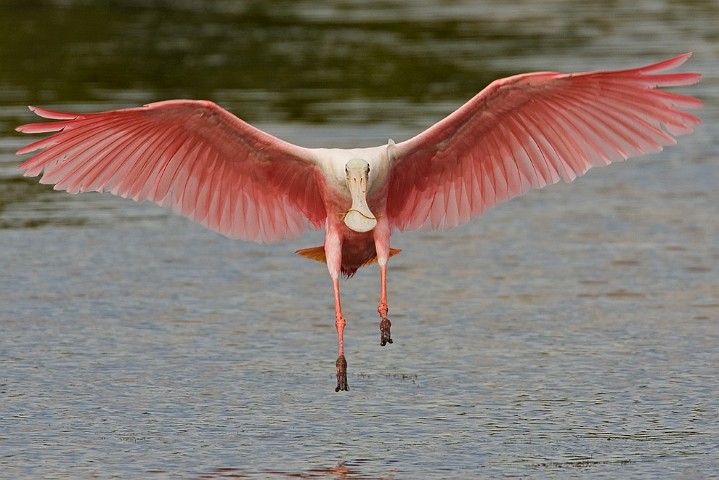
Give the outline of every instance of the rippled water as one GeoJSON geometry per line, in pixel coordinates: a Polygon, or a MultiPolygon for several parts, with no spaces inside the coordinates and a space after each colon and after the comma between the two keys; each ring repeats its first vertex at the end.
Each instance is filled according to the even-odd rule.
{"type": "Polygon", "coordinates": [[[710,478],[719,473],[719,348],[719,193],[717,2],[498,2],[330,2],[322,8],[305,2],[239,3],[149,2],[127,0],[120,2],[7,2],[0,6],[0,25],[10,34],[0,39],[0,478],[426,478],[523,477],[710,478]],[[28,141],[11,129],[32,119],[24,104],[85,110],[113,108],[173,97],[211,98],[284,139],[305,145],[365,146],[407,137],[442,117],[495,77],[537,69],[576,70],[637,65],[689,50],[696,52],[688,67],[706,74],[704,82],[688,90],[706,100],[701,129],[664,153],[593,171],[573,184],[557,186],[516,199],[453,231],[394,235],[393,244],[404,251],[390,263],[390,308],[395,344],[380,348],[377,316],[378,272],[370,267],[343,284],[350,393],[334,393],[335,330],[331,286],[325,268],[292,254],[295,249],[322,243],[319,231],[287,244],[261,245],[232,241],[154,207],[96,194],[68,196],[18,176],[13,152],[28,141]]]}

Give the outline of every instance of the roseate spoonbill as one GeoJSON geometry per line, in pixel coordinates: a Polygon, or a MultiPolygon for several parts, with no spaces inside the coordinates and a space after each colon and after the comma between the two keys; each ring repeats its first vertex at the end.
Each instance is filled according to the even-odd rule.
{"type": "Polygon", "coordinates": [[[326,263],[333,284],[338,347],[336,391],[349,390],[343,340],[345,322],[340,303],[339,274],[350,277],[361,267],[377,261],[380,274],[380,344],[392,343],[386,291],[387,260],[400,251],[389,247],[392,230],[445,229],[462,224],[498,203],[563,179],[568,182],[595,166],[651,152],[676,143],[675,137],[691,133],[700,120],[683,110],[702,106],[698,99],[656,88],[696,84],[702,76],[696,73],[665,73],[687,61],[689,53],[657,63],[634,69],[566,74],[551,72],[527,73],[495,81],[449,116],[409,140],[370,148],[344,149],[310,149],[290,144],[255,128],[210,101],[170,100],[135,108],[83,114],[66,113],[31,107],[32,112],[55,122],[23,125],[16,130],[25,133],[55,133],[18,150],[18,155],[42,150],[19,167],[27,177],[45,172],[40,182],[68,192],[103,191],[138,201],[151,200],[231,238],[270,242],[298,237],[306,227],[326,229],[325,245],[296,251],[300,255],[326,263]]]}

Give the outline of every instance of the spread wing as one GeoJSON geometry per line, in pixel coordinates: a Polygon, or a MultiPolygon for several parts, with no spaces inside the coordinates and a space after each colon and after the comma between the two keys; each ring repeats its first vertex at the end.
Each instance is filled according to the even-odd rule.
{"type": "Polygon", "coordinates": [[[659,152],[664,146],[676,143],[675,137],[690,133],[700,120],[682,109],[701,107],[702,102],[698,99],[656,89],[660,87],[688,85],[698,82],[701,77],[698,73],[662,73],[683,64],[691,54],[685,54],[656,64],[629,70],[567,74],[544,72],[519,75],[495,81],[455,112],[422,133],[389,149],[393,159],[389,182],[387,213],[391,226],[404,230],[421,228],[444,229],[464,223],[500,202],[563,179],[569,182],[593,167],[651,152],[659,152]]]}
{"type": "Polygon", "coordinates": [[[150,200],[227,236],[260,242],[269,242],[299,237],[307,224],[317,229],[322,226],[326,215],[321,189],[323,178],[309,150],[280,140],[251,126],[215,104],[207,101],[173,100],[149,104],[143,107],[86,114],[73,114],[31,108],[37,115],[57,121],[20,126],[17,130],[26,133],[57,132],[20,150],[18,155],[42,150],[19,166],[26,176],[36,176],[43,172],[41,183],[54,184],[56,189],[76,193],[87,191],[105,191],[138,201],[150,200]]]}

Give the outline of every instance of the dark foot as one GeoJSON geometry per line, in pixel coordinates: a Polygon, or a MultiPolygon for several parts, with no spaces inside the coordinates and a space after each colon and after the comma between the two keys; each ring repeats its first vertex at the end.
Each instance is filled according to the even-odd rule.
{"type": "Polygon", "coordinates": [[[380,346],[384,346],[388,343],[393,343],[390,332],[391,324],[389,320],[386,317],[381,319],[380,325],[381,337],[381,341],[380,346]]]}
{"type": "Polygon", "coordinates": [[[349,387],[347,381],[347,362],[344,355],[339,355],[336,362],[337,380],[337,386],[335,390],[336,392],[343,391],[349,391],[349,387]]]}

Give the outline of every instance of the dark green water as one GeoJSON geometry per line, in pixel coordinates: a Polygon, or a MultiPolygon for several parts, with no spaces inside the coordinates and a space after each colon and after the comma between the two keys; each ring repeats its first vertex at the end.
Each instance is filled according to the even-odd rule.
{"type": "Polygon", "coordinates": [[[716,1],[668,2],[470,1],[414,2],[316,2],[72,1],[5,1],[0,4],[0,215],[0,478],[278,478],[387,479],[508,477],[705,478],[717,476],[719,368],[719,192],[719,58],[716,1]],[[30,140],[12,129],[34,119],[25,105],[82,111],[127,107],[169,98],[211,98],[248,121],[291,142],[309,146],[370,146],[411,136],[445,116],[495,78],[531,70],[571,71],[636,66],[690,50],[696,53],[686,68],[706,74],[703,83],[683,90],[704,99],[703,126],[665,152],[596,171],[570,185],[560,185],[516,199],[453,231],[397,234],[392,242],[404,252],[390,263],[390,314],[395,344],[380,348],[377,329],[378,272],[370,267],[343,284],[350,393],[334,394],[335,333],[331,286],[324,267],[291,254],[295,249],[320,244],[319,231],[288,244],[264,246],[228,240],[153,206],[97,194],[67,195],[17,175],[15,151],[30,140]]]}

